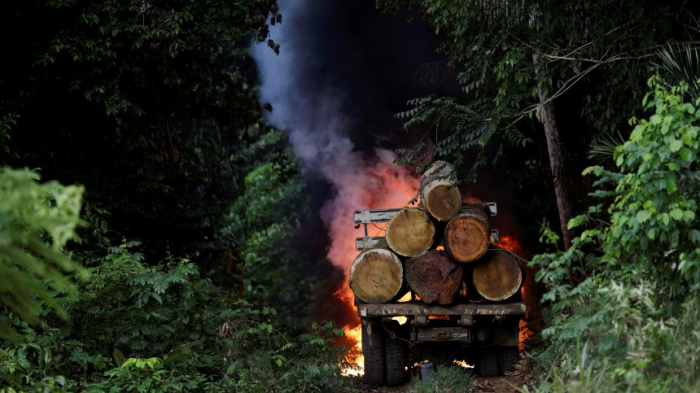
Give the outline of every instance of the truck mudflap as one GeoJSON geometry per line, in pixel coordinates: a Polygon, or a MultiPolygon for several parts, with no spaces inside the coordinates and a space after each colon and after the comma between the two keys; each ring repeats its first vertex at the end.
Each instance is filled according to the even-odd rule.
{"type": "Polygon", "coordinates": [[[446,306],[431,306],[420,303],[411,303],[369,304],[358,302],[357,306],[358,314],[361,318],[384,317],[403,316],[407,317],[436,316],[458,316],[503,315],[521,316],[525,314],[526,310],[525,304],[521,302],[517,302],[496,304],[458,304],[446,306]]]}

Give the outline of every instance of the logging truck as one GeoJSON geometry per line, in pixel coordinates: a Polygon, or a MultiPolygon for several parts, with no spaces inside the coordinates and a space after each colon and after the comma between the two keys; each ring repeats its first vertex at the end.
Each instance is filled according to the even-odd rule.
{"type": "MultiPolygon", "coordinates": [[[[411,367],[427,359],[437,364],[458,360],[474,366],[476,372],[483,376],[494,376],[513,370],[519,359],[519,323],[527,310],[520,296],[524,269],[512,253],[496,248],[499,232],[491,228],[489,217],[497,214],[496,203],[463,205],[459,193],[449,180],[437,185],[430,183],[430,169],[421,183],[421,208],[410,208],[356,211],[353,218],[357,229],[364,224],[364,237],[356,238],[355,245],[360,253],[351,266],[349,284],[355,295],[355,302],[362,325],[362,350],[364,357],[364,379],[367,384],[375,386],[387,385],[392,386],[405,384],[411,367]],[[386,222],[384,237],[369,237],[368,226],[386,222]]],[[[436,163],[444,166],[439,172],[439,179],[445,179],[444,163],[436,163]]]]}

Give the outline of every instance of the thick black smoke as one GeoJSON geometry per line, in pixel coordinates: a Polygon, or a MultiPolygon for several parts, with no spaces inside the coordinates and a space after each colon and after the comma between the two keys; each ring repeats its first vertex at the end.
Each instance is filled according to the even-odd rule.
{"type": "Polygon", "coordinates": [[[282,45],[279,57],[262,44],[254,50],[263,77],[262,100],[270,102],[274,109],[269,119],[274,124],[289,131],[299,156],[306,159],[338,149],[350,149],[368,154],[375,146],[390,149],[410,144],[414,134],[408,134],[402,130],[401,121],[394,118],[394,114],[405,109],[407,100],[431,93],[446,93],[450,89],[452,78],[441,84],[425,85],[424,80],[444,82],[445,67],[436,51],[438,39],[427,25],[419,22],[408,24],[405,15],[386,15],[375,9],[374,1],[329,0],[325,1],[279,1],[284,23],[273,28],[273,38],[282,45]]]}
{"type": "MultiPolygon", "coordinates": [[[[303,229],[310,244],[297,244],[313,254],[314,250],[323,250],[313,257],[321,260],[327,257],[341,270],[334,276],[340,281],[355,256],[352,249],[352,210],[369,208],[364,198],[368,193],[389,194],[393,192],[379,174],[378,166],[396,176],[409,176],[407,170],[390,166],[394,157],[391,151],[399,147],[412,147],[416,133],[405,133],[395,113],[406,109],[406,100],[432,93],[443,94],[456,93],[442,58],[435,52],[439,40],[427,25],[420,23],[407,24],[405,15],[385,15],[375,9],[375,1],[325,0],[283,0],[279,2],[283,23],[272,28],[272,38],[281,45],[279,56],[262,44],[253,48],[262,79],[261,100],[272,105],[273,111],[267,115],[270,123],[287,132],[296,152],[308,170],[312,194],[312,216],[303,229]],[[318,238],[327,239],[326,247],[319,248],[318,238]],[[338,235],[348,228],[348,234],[338,235]]],[[[319,315],[331,317],[341,324],[349,323],[339,315],[332,316],[328,309],[343,309],[332,304],[331,296],[324,296],[319,315]]],[[[388,195],[386,200],[400,205],[409,201],[404,194],[388,195]]]]}

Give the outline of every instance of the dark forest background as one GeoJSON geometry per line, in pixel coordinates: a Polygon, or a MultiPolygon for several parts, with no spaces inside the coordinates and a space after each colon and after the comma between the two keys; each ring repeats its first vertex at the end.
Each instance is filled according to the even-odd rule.
{"type": "Polygon", "coordinates": [[[325,260],[328,240],[318,209],[333,190],[295,155],[286,130],[273,127],[265,118],[276,109],[260,99],[260,78],[250,45],[285,53],[269,32],[280,23],[296,23],[288,49],[304,55],[304,73],[292,75],[304,95],[330,89],[342,97],[343,112],[351,116],[355,126],[349,135],[358,153],[369,157],[376,147],[397,150],[400,163],[420,171],[426,162],[440,158],[455,163],[469,193],[497,202],[515,217],[504,226],[518,234],[533,260],[543,298],[542,334],[530,344],[536,366],[531,388],[574,390],[661,390],[679,386],[690,391],[697,389],[698,339],[692,323],[697,316],[700,261],[698,222],[698,79],[700,75],[698,6],[682,1],[597,1],[456,2],[436,0],[307,3],[292,21],[285,19],[285,5],[272,0],[131,1],[9,1],[0,6],[0,38],[5,53],[0,60],[0,371],[0,388],[19,391],[187,390],[272,391],[353,389],[339,373],[345,362],[341,328],[322,320],[321,307],[344,275],[325,260]],[[560,153],[552,154],[552,124],[560,153]]]}

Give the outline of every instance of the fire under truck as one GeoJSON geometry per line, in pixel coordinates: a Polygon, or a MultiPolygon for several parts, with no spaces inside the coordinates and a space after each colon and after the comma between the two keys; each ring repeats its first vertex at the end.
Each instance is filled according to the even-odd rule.
{"type": "MultiPolygon", "coordinates": [[[[443,364],[459,361],[473,366],[479,375],[488,377],[499,375],[512,370],[519,360],[519,324],[527,309],[518,294],[515,299],[497,303],[479,302],[464,302],[445,306],[424,304],[413,296],[408,300],[379,304],[365,303],[356,298],[355,302],[358,314],[362,322],[362,350],[364,357],[364,377],[367,384],[375,386],[387,385],[392,386],[404,384],[412,367],[427,359],[436,364],[443,364]]],[[[368,226],[390,221],[401,209],[354,211],[354,222],[357,228],[363,224],[365,236],[356,239],[356,249],[360,251],[370,248],[382,241],[383,237],[369,237],[368,226]]],[[[487,203],[489,215],[494,216],[498,213],[496,203],[487,203]]],[[[494,243],[499,241],[498,230],[492,230],[490,241],[494,243]]]]}

